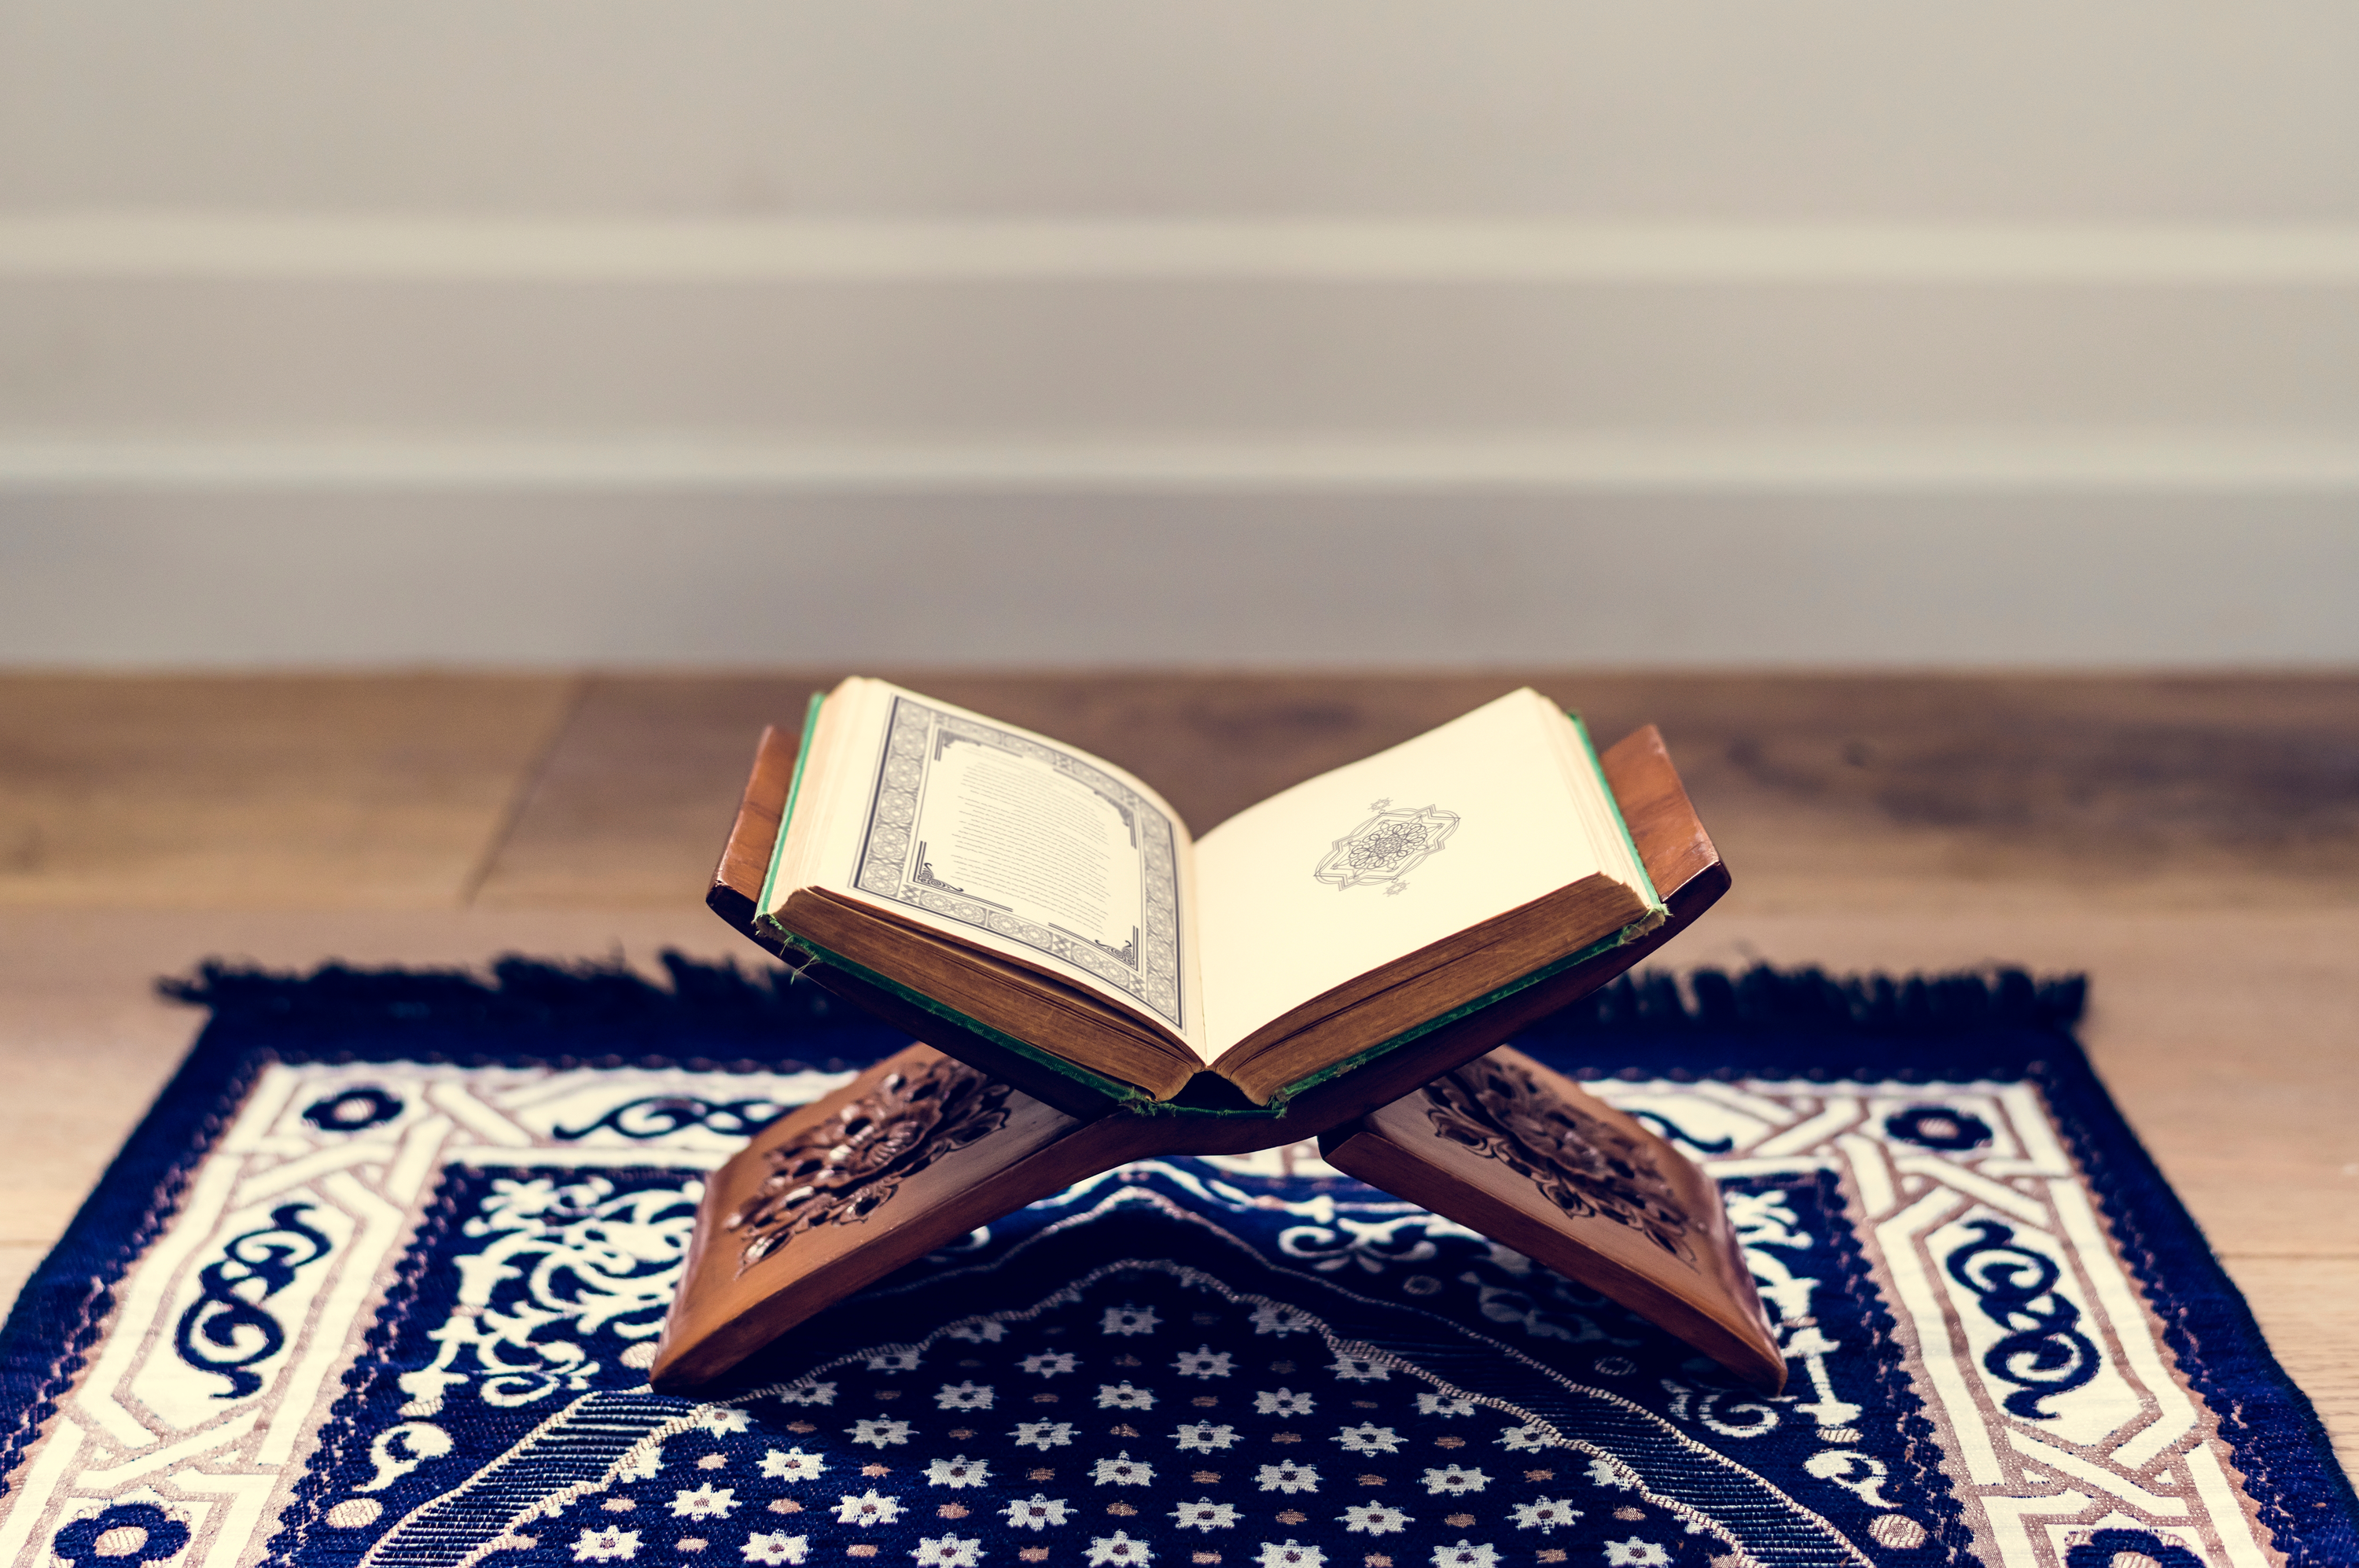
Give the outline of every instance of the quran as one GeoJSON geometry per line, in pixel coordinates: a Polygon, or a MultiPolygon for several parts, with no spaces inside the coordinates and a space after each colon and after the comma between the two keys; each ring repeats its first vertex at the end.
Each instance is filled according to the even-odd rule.
{"type": "Polygon", "coordinates": [[[1530,691],[1513,692],[1425,735],[1280,793],[1196,840],[1149,787],[1103,759],[879,682],[858,680],[816,702],[800,735],[766,729],[706,900],[719,917],[813,982],[916,1037],[915,1042],[763,1127],[702,1184],[683,1276],[648,1368],[659,1392],[759,1379],[773,1347],[838,1302],[1035,1202],[1136,1161],[1293,1149],[1448,1217],[1647,1316],[1752,1385],[1775,1392],[1786,1367],[1716,1187],[1654,1129],[1502,1042],[1624,974],[1701,917],[1729,887],[1729,876],[1651,726],[1595,754],[1577,724],[1530,691]],[[1025,865],[1062,852],[1083,857],[1056,873],[1087,897],[1066,897],[1025,865]]]}
{"type": "Polygon", "coordinates": [[[814,701],[754,923],[785,953],[897,1000],[917,1023],[929,1017],[1134,1108],[1231,1115],[1279,1114],[1292,1098],[1546,976],[1644,937],[1668,918],[1582,724],[1527,687],[1418,737],[1281,791],[1198,837],[1150,786],[1116,765],[1051,739],[878,681],[855,676],[814,701]]]}

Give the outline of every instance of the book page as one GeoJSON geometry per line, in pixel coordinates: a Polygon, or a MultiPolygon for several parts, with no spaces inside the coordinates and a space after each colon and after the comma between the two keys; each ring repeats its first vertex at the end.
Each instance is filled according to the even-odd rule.
{"type": "Polygon", "coordinates": [[[1121,768],[1034,734],[874,681],[841,686],[821,710],[832,760],[823,800],[797,800],[796,816],[811,810],[813,840],[796,855],[801,879],[1103,995],[1197,1046],[1201,1028],[1197,1015],[1188,832],[1159,796],[1121,768]]]}
{"type": "Polygon", "coordinates": [[[1207,833],[1196,845],[1198,915],[1208,1031],[1215,1055],[1292,1008],[1351,980],[1607,867],[1579,808],[1563,746],[1570,720],[1527,688],[1376,756],[1330,772],[1256,805],[1207,833]]]}

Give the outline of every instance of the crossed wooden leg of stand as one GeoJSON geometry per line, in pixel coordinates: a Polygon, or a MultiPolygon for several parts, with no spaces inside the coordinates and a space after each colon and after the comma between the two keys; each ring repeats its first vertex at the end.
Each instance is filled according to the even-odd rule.
{"type": "MultiPolygon", "coordinates": [[[[910,1045],[831,1095],[791,1112],[759,1134],[707,1182],[685,1273],[653,1363],[653,1385],[666,1391],[705,1386],[814,1314],[898,1268],[1071,1183],[1138,1160],[1194,1152],[1184,1119],[1115,1112],[1089,1118],[1071,1115],[925,1045],[910,1045]]],[[[1323,1158],[1346,1173],[1492,1237],[1636,1312],[1757,1386],[1779,1388],[1785,1367],[1712,1181],[1658,1136],[1520,1052],[1501,1047],[1364,1116],[1322,1128],[1289,1117],[1269,1123],[1268,1148],[1318,1135],[1323,1158]]]]}

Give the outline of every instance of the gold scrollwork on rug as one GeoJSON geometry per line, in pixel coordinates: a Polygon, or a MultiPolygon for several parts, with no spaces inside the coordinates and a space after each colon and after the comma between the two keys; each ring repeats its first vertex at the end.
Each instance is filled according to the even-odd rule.
{"type": "Polygon", "coordinates": [[[1008,1086],[947,1057],[912,1073],[892,1073],[858,1099],[765,1155],[771,1169],[756,1190],[726,1218],[726,1228],[745,1234],[739,1273],[777,1250],[794,1236],[821,1225],[863,1222],[891,1198],[900,1183],[945,1156],[999,1129],[1008,1119],[1008,1086]]]}
{"type": "Polygon", "coordinates": [[[1440,1136],[1495,1159],[1527,1179],[1569,1215],[1606,1217],[1638,1232],[1667,1252],[1692,1263],[1689,1215],[1640,1139],[1544,1089],[1527,1072],[1486,1057],[1438,1079],[1423,1090],[1430,1118],[1440,1136]]]}

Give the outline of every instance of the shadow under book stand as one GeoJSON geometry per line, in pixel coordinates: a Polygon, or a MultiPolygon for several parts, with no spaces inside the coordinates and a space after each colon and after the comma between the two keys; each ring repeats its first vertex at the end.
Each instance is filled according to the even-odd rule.
{"type": "Polygon", "coordinates": [[[798,735],[768,727],[706,901],[726,922],[816,982],[922,1040],[870,1068],[849,1085],[774,1121],[707,1181],[685,1270],[651,1367],[653,1386],[667,1392],[710,1387],[794,1326],[889,1272],[1069,1184],[1139,1159],[1249,1152],[1318,1138],[1323,1158],[1343,1171],[1507,1245],[1638,1312],[1756,1385],[1775,1392],[1786,1367],[1711,1180],[1657,1135],[1500,1041],[1618,977],[1694,922],[1731,885],[1656,729],[1647,725],[1601,755],[1605,777],[1670,919],[1652,933],[1516,991],[1290,1100],[1282,1116],[1188,1113],[1141,1114],[1010,1047],[786,946],[754,922],[795,768],[798,735]]]}

